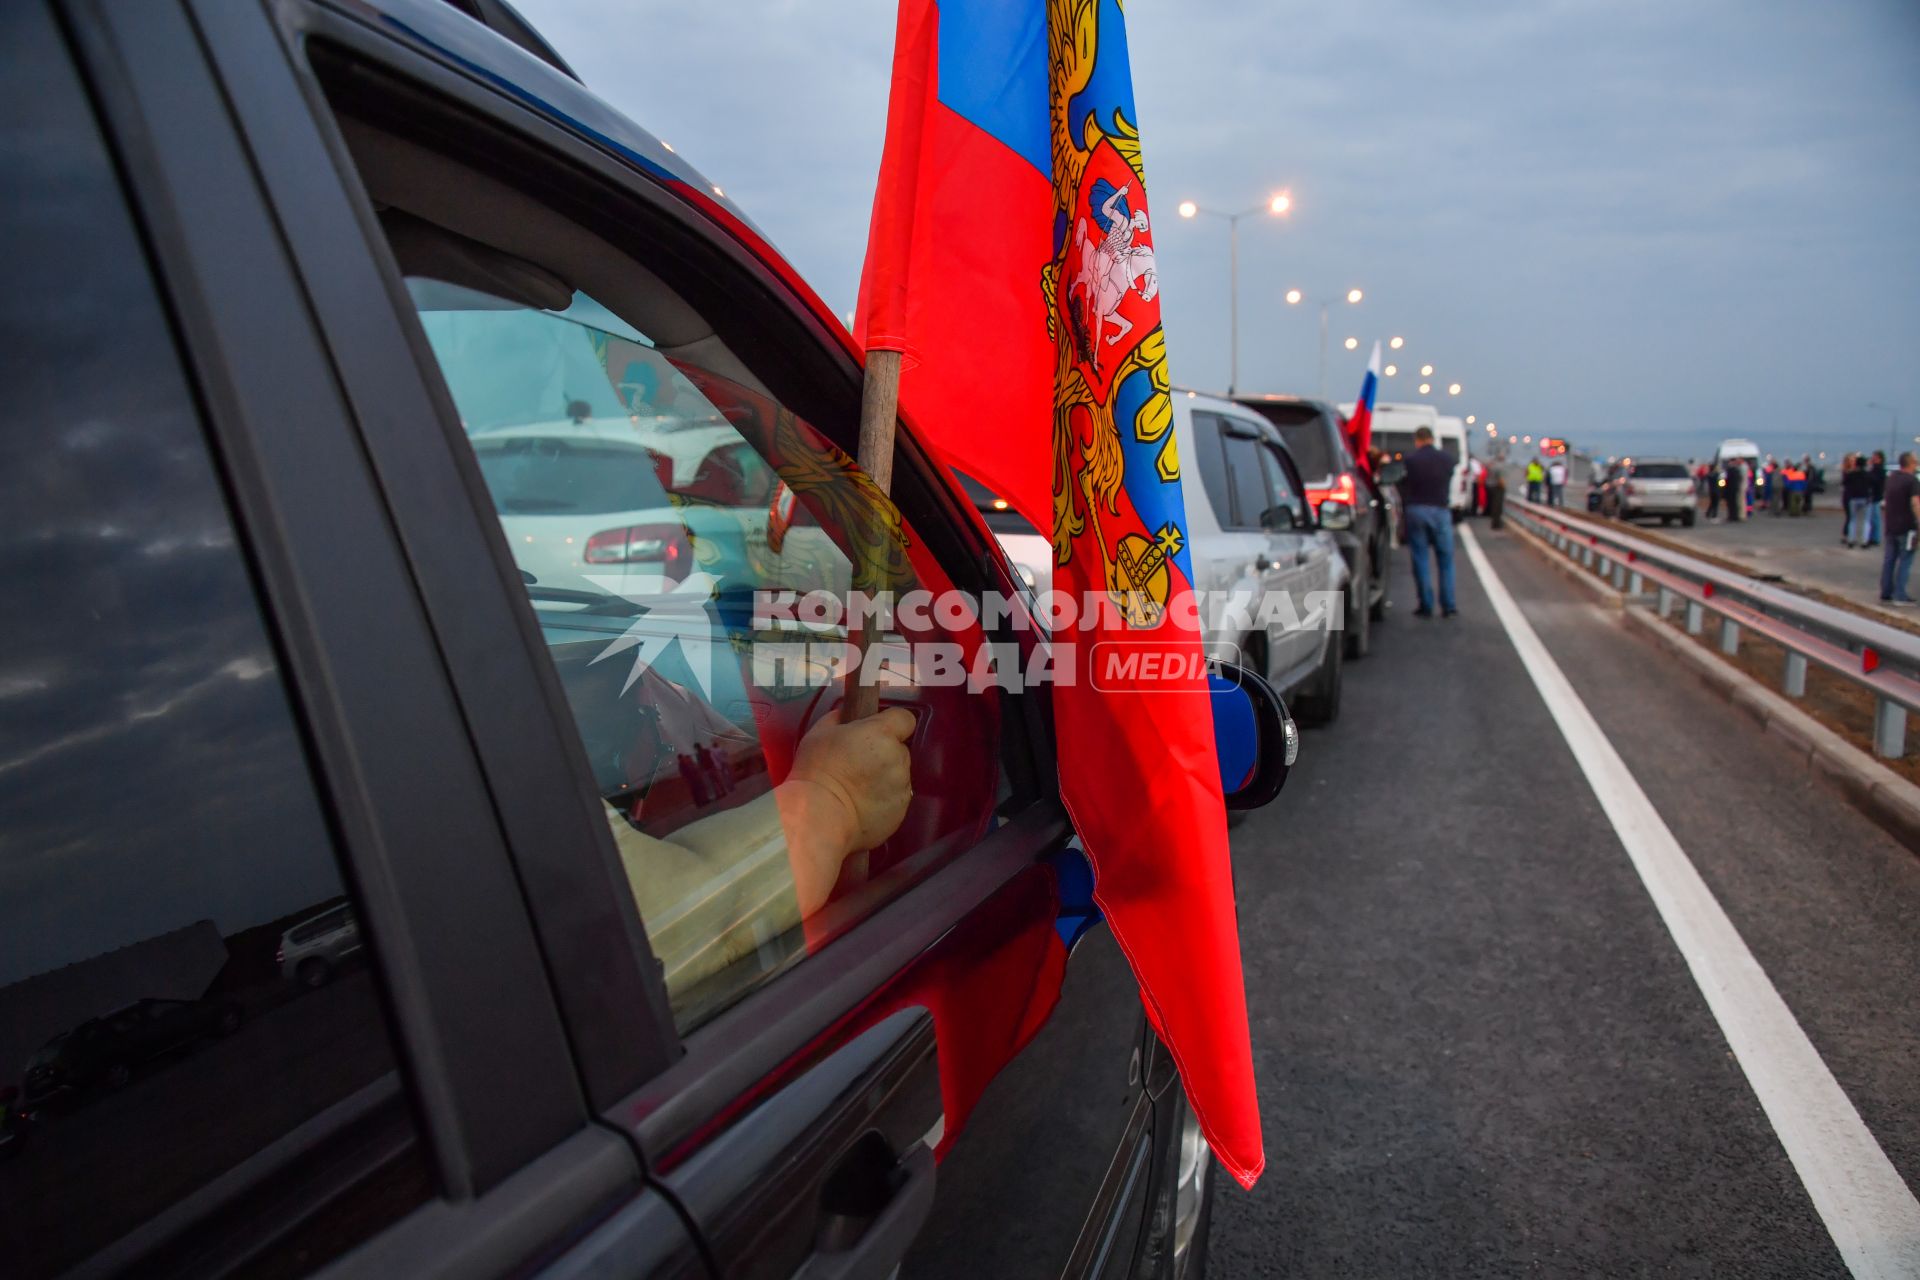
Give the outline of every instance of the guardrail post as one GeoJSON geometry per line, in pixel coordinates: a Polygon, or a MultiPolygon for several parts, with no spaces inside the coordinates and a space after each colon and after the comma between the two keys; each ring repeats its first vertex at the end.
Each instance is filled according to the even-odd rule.
{"type": "Polygon", "coordinates": [[[1783,690],[1787,696],[1795,698],[1804,698],[1808,664],[1805,655],[1789,650],[1786,654],[1783,690]]]}
{"type": "Polygon", "coordinates": [[[1644,593],[1644,584],[1642,575],[1636,571],[1629,576],[1629,594],[1638,597],[1644,593]]]}
{"type": "Polygon", "coordinates": [[[1876,703],[1874,734],[1874,749],[1877,756],[1884,759],[1900,759],[1904,754],[1907,711],[1904,706],[1885,698],[1879,698],[1876,703]]]}
{"type": "Polygon", "coordinates": [[[1721,621],[1720,634],[1720,648],[1722,653],[1730,656],[1738,654],[1740,625],[1730,618],[1723,617],[1721,621]]]}
{"type": "Polygon", "coordinates": [[[1703,629],[1703,608],[1698,602],[1688,601],[1686,608],[1686,629],[1688,634],[1697,636],[1701,634],[1703,629]]]}
{"type": "Polygon", "coordinates": [[[1670,616],[1672,604],[1674,599],[1673,593],[1666,586],[1661,586],[1658,590],[1657,609],[1659,617],[1663,620],[1670,616]]]}
{"type": "Polygon", "coordinates": [[[1613,582],[1616,589],[1625,589],[1626,568],[1623,562],[1615,561],[1613,565],[1613,582]]]}

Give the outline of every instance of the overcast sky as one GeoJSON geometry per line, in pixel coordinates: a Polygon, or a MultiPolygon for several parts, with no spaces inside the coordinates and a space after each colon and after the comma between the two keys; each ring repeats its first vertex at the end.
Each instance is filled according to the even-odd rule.
{"type": "MultiPolygon", "coordinates": [[[[1465,0],[1461,3],[1132,0],[1127,12],[1174,381],[1215,391],[1228,383],[1228,243],[1224,222],[1175,218],[1180,199],[1236,211],[1286,187],[1297,202],[1290,219],[1250,218],[1241,223],[1241,387],[1312,394],[1316,387],[1317,314],[1282,301],[1289,286],[1333,297],[1360,286],[1364,303],[1333,306],[1328,393],[1351,398],[1372,340],[1400,334],[1408,341],[1382,399],[1418,399],[1409,372],[1431,361],[1438,385],[1464,384],[1454,410],[1515,433],[1562,434],[1602,451],[1705,453],[1721,435],[1750,435],[1774,451],[1885,445],[1889,418],[1866,403],[1897,404],[1905,443],[1920,435],[1920,12],[1915,0],[1841,0],[1820,6],[1762,0],[1465,0]]],[[[883,0],[733,0],[710,7],[614,0],[523,0],[521,6],[596,91],[688,157],[737,200],[837,311],[853,306],[884,123],[894,7],[883,0]]]]}

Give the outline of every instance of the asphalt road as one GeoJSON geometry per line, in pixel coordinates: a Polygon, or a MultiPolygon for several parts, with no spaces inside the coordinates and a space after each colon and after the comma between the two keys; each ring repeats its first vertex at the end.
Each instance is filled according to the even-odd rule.
{"type": "MultiPolygon", "coordinates": [[[[1463,555],[1459,557],[1461,618],[1416,621],[1405,552],[1396,562],[1395,611],[1365,662],[1349,666],[1342,721],[1307,736],[1286,793],[1234,834],[1248,990],[1269,1164],[1252,1194],[1221,1181],[1210,1240],[1212,1274],[1223,1276],[1846,1276],[1847,1269],[1659,914],[1463,555]]],[[[1823,787],[1726,703],[1670,666],[1526,547],[1474,525],[1488,560],[1660,814],[1907,1186],[1920,1186],[1920,879],[1920,861],[1823,787]]]]}

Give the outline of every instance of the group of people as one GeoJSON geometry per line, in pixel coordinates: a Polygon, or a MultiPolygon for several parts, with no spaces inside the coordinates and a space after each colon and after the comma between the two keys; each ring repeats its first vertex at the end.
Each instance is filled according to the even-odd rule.
{"type": "Polygon", "coordinates": [[[1764,509],[1776,516],[1799,516],[1813,513],[1815,494],[1824,488],[1824,475],[1809,454],[1798,460],[1778,460],[1769,455],[1763,464],[1736,457],[1725,459],[1718,464],[1703,463],[1694,468],[1696,488],[1708,501],[1707,519],[1712,522],[1744,520],[1753,512],[1764,509]]]}
{"type": "Polygon", "coordinates": [[[1543,490],[1546,504],[1550,506],[1564,506],[1564,492],[1568,477],[1568,468],[1564,457],[1556,457],[1544,464],[1538,459],[1530,459],[1527,464],[1525,476],[1528,501],[1537,503],[1542,500],[1543,490]]]}
{"type": "Polygon", "coordinates": [[[1870,455],[1849,453],[1842,463],[1842,489],[1844,512],[1842,543],[1849,548],[1870,548],[1884,544],[1879,596],[1882,603],[1902,607],[1914,604],[1907,587],[1920,537],[1920,479],[1916,479],[1916,456],[1911,452],[1900,453],[1896,471],[1887,472],[1884,453],[1876,451],[1870,455]]]}
{"type": "Polygon", "coordinates": [[[1882,514],[1887,476],[1884,452],[1876,451],[1871,454],[1849,453],[1843,458],[1841,487],[1843,514],[1842,543],[1851,548],[1867,548],[1882,545],[1882,514]]]}

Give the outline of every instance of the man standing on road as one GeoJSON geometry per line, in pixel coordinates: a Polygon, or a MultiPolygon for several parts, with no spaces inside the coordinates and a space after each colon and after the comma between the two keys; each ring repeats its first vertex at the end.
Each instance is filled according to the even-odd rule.
{"type": "Polygon", "coordinates": [[[1419,604],[1413,616],[1427,618],[1433,615],[1433,577],[1427,560],[1429,546],[1438,569],[1440,604],[1445,618],[1456,616],[1453,552],[1453,524],[1449,507],[1450,478],[1458,462],[1451,455],[1435,446],[1432,430],[1423,426],[1414,431],[1415,450],[1406,460],[1402,492],[1419,604]]]}
{"type": "Polygon", "coordinates": [[[1545,470],[1538,459],[1529,459],[1525,472],[1527,502],[1537,503],[1541,500],[1542,488],[1545,478],[1545,470]]]}
{"type": "Polygon", "coordinates": [[[1564,490],[1568,473],[1567,465],[1562,458],[1557,457],[1547,466],[1548,496],[1548,506],[1564,507],[1564,490]]]}
{"type": "Polygon", "coordinates": [[[1911,606],[1914,602],[1908,594],[1907,586],[1915,556],[1916,542],[1920,542],[1920,482],[1915,476],[1917,465],[1914,453],[1904,451],[1898,458],[1898,470],[1887,477],[1885,484],[1885,545],[1880,590],[1880,602],[1897,607],[1911,606]]]}

